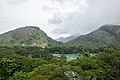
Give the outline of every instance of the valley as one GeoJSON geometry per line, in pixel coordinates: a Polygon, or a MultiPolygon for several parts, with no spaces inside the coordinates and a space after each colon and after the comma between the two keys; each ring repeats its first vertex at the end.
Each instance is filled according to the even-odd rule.
{"type": "Polygon", "coordinates": [[[119,80],[120,72],[120,49],[119,44],[120,26],[118,25],[103,25],[103,26],[96,30],[86,35],[82,35],[70,41],[64,43],[56,41],[51,38],[43,31],[36,27],[30,26],[20,28],[1,34],[0,35],[0,80],[119,80]]]}

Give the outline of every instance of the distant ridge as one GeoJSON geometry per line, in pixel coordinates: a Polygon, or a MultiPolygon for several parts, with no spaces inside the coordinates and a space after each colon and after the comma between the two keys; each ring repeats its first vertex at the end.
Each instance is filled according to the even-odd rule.
{"type": "Polygon", "coordinates": [[[65,44],[70,45],[115,45],[119,46],[120,44],[120,25],[117,25],[107,24],[100,27],[100,28],[86,35],[82,35],[73,40],[70,41],[65,44]]]}
{"type": "Polygon", "coordinates": [[[64,37],[66,38],[62,37],[56,39],[56,40],[64,43],[74,39],[78,37],[80,35],[72,35],[74,36],[64,37]]]}

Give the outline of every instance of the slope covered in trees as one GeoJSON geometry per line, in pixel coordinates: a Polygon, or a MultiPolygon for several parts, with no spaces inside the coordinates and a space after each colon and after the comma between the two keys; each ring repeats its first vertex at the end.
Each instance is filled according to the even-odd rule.
{"type": "Polygon", "coordinates": [[[58,42],[47,36],[47,34],[43,31],[38,28],[39,27],[29,26],[25,26],[27,27],[18,28],[14,30],[10,31],[0,35],[0,45],[5,46],[35,46],[44,47],[42,48],[46,47],[57,46],[63,43],[58,42]]]}
{"type": "Polygon", "coordinates": [[[119,26],[113,25],[105,25],[103,26],[97,30],[87,35],[81,36],[72,41],[69,42],[64,45],[61,46],[61,43],[57,42],[53,40],[49,37],[42,31],[38,28],[34,27],[26,27],[17,29],[0,35],[0,80],[120,80],[120,49],[119,45],[120,31],[119,26]],[[82,55],[76,59],[69,61],[67,61],[67,57],[63,56],[57,59],[54,59],[52,54],[55,54],[70,54],[74,53],[82,55]],[[14,40],[13,42],[10,40],[14,40]]]}
{"type": "MultiPolygon", "coordinates": [[[[45,54],[47,53],[46,52],[49,54],[56,52],[56,50],[59,50],[64,52],[64,51],[61,47],[61,50],[57,48],[51,48],[50,50],[46,48],[42,49],[39,51],[40,48],[36,47],[29,48],[31,47],[19,49],[16,48],[12,49],[8,47],[5,48],[1,47],[0,50],[0,80],[72,80],[70,79],[83,80],[119,80],[120,72],[120,49],[116,48],[109,47],[99,48],[96,50],[98,54],[94,56],[90,56],[91,52],[93,54],[95,53],[93,49],[93,52],[91,48],[91,51],[90,48],[83,48],[84,52],[85,53],[78,53],[81,52],[80,48],[79,46],[76,52],[79,54],[84,54],[83,56],[71,61],[67,62],[66,58],[65,57],[61,57],[60,59],[46,58],[50,56],[45,54]],[[20,52],[23,53],[27,53],[25,52],[31,53],[29,54],[35,53],[39,53],[39,55],[41,55],[43,54],[47,56],[46,57],[40,56],[31,58],[31,57],[20,54],[20,52]],[[31,49],[33,49],[33,52],[29,52],[27,52],[31,50],[32,51],[31,49]],[[46,51],[45,53],[42,52],[46,51]]],[[[72,49],[67,48],[68,51],[72,49]]]]}
{"type": "Polygon", "coordinates": [[[98,29],[86,35],[82,35],[73,40],[70,41],[65,44],[68,45],[72,45],[70,46],[75,45],[100,45],[98,46],[102,45],[106,45],[104,46],[108,45],[106,46],[111,45],[115,45],[120,46],[119,44],[120,42],[120,25],[104,25],[102,26],[98,29]]]}

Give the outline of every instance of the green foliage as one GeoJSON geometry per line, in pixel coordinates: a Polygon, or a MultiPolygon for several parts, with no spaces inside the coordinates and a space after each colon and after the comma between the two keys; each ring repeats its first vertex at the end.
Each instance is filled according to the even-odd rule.
{"type": "Polygon", "coordinates": [[[15,60],[11,60],[6,58],[1,58],[0,61],[0,79],[4,79],[3,80],[10,78],[8,77],[11,76],[13,73],[16,65],[15,60]]]}
{"type": "Polygon", "coordinates": [[[23,72],[15,72],[12,77],[9,78],[9,80],[28,80],[28,76],[27,73],[23,72]]]}
{"type": "Polygon", "coordinates": [[[48,64],[46,63],[48,62],[42,59],[34,58],[27,58],[23,60],[22,60],[20,64],[22,65],[20,65],[21,71],[25,72],[29,72],[33,70],[33,68],[35,68],[44,64],[48,64]]]}
{"type": "Polygon", "coordinates": [[[108,45],[120,47],[120,43],[119,45],[120,41],[120,25],[104,25],[102,26],[98,29],[86,35],[82,35],[76,38],[75,39],[68,42],[63,45],[72,46],[77,46],[82,45],[89,46],[87,45],[93,46],[97,46],[95,47],[100,46],[110,46],[108,45]]]}
{"type": "Polygon", "coordinates": [[[49,50],[41,48],[42,47],[24,47],[20,46],[22,47],[18,46],[16,46],[12,48],[16,53],[22,55],[23,56],[35,58],[41,58],[46,60],[50,60],[52,57],[52,53],[49,52],[49,50]]]}
{"type": "Polygon", "coordinates": [[[120,51],[116,50],[117,51],[111,54],[106,53],[102,53],[98,55],[98,58],[103,61],[108,65],[104,66],[106,69],[106,75],[105,73],[106,77],[106,80],[119,80],[120,79],[119,75],[120,77],[120,53],[119,55],[120,51]],[[119,52],[119,53],[118,54],[118,52],[119,52]]]}
{"type": "Polygon", "coordinates": [[[28,27],[27,25],[26,27],[18,28],[14,30],[8,32],[0,35],[0,45],[5,46],[11,46],[9,47],[18,46],[36,46],[44,48],[47,47],[58,46],[62,44],[63,43],[60,43],[47,36],[47,34],[43,31],[38,28],[39,27],[30,26],[28,27]]]}
{"type": "MultiPolygon", "coordinates": [[[[65,66],[57,65],[53,63],[53,64],[44,65],[37,68],[32,72],[30,74],[30,78],[34,78],[33,79],[37,77],[35,76],[41,75],[42,77],[42,75],[48,80],[57,80],[55,79],[62,80],[68,80],[68,77],[63,73],[66,71],[70,69],[70,67],[69,66],[65,66]]],[[[40,79],[35,79],[38,80],[40,79]]]]}
{"type": "Polygon", "coordinates": [[[41,75],[37,75],[33,77],[29,77],[31,78],[28,80],[48,80],[45,76],[41,75]]]}
{"type": "Polygon", "coordinates": [[[106,47],[93,47],[93,48],[89,46],[87,47],[83,46],[75,47],[60,47],[48,48],[32,47],[27,47],[15,46],[17,47],[10,48],[6,47],[2,48],[0,48],[0,80],[7,80],[5,79],[14,80],[74,80],[72,79],[81,80],[119,80],[120,72],[120,51],[118,48],[106,47]],[[63,54],[65,53],[69,53],[71,52],[75,52],[80,54],[80,52],[83,56],[71,61],[67,62],[67,60],[63,55],[61,58],[57,59],[52,59],[52,53],[59,53],[63,54]],[[17,54],[15,53],[16,51],[17,53],[17,54]]]}
{"type": "Polygon", "coordinates": [[[22,71],[23,72],[29,72],[33,70],[33,68],[35,68],[44,64],[48,64],[46,63],[48,62],[42,59],[34,58],[29,58],[18,55],[12,50],[4,48],[0,48],[0,79],[5,80],[12,76],[14,73],[18,71],[18,72],[22,71]]]}
{"type": "Polygon", "coordinates": [[[74,60],[68,63],[73,66],[77,66],[81,68],[77,71],[76,69],[76,73],[77,72],[80,74],[83,79],[84,77],[84,80],[90,80],[91,78],[96,77],[102,80],[103,79],[105,75],[104,76],[105,73],[103,68],[102,67],[104,66],[104,62],[99,60],[100,59],[89,57],[83,57],[76,60],[74,60]]]}

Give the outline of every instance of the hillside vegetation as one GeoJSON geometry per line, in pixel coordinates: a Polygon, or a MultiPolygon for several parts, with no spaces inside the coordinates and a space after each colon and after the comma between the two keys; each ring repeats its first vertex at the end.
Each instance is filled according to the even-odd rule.
{"type": "Polygon", "coordinates": [[[47,34],[43,31],[38,28],[39,27],[29,26],[25,26],[27,27],[18,28],[14,30],[10,31],[0,35],[0,45],[5,46],[37,46],[45,48],[44,47],[56,46],[63,43],[58,42],[47,36],[47,34]]]}
{"type": "MultiPolygon", "coordinates": [[[[86,48],[82,48],[84,49],[84,52],[83,53],[78,53],[80,52],[81,52],[81,47],[77,47],[79,48],[77,50],[78,54],[82,54],[84,55],[83,56],[71,61],[67,62],[66,58],[64,57],[62,57],[58,59],[54,59],[51,57],[49,57],[52,53],[56,52],[59,48],[51,48],[50,50],[45,48],[43,49],[36,47],[24,47],[21,49],[17,48],[11,49],[8,47],[0,47],[0,80],[72,80],[95,80],[118,80],[120,79],[119,75],[120,77],[120,49],[110,48],[99,48],[99,49],[92,52],[89,52],[90,50],[86,48]],[[97,51],[98,52],[97,55],[93,56],[90,56],[91,53],[93,54],[97,51]],[[30,57],[26,55],[28,52],[28,54],[32,54],[35,56],[31,57],[30,57]],[[46,55],[46,52],[47,52],[49,55],[46,55]],[[25,58],[25,55],[27,56],[25,58]],[[24,52],[25,54],[24,56],[24,52]],[[31,50],[31,53],[30,52],[31,50]],[[36,53],[38,54],[35,54],[36,53]]],[[[61,47],[60,49],[64,51],[62,48],[61,47]]],[[[68,49],[68,51],[70,50],[72,49],[68,49]]],[[[74,46],[73,48],[75,48],[74,46]]]]}
{"type": "Polygon", "coordinates": [[[98,46],[102,45],[100,46],[107,45],[115,45],[120,46],[119,42],[120,44],[120,25],[104,25],[102,26],[98,29],[86,35],[82,35],[73,40],[70,41],[65,44],[70,45],[77,45],[75,46],[80,45],[100,45],[98,46]]]}
{"type": "Polygon", "coordinates": [[[120,42],[120,26],[118,25],[103,25],[103,26],[89,34],[80,36],[75,39],[64,44],[53,40],[53,39],[47,36],[45,32],[44,32],[38,28],[32,26],[19,28],[0,35],[0,80],[120,80],[120,46],[119,48],[120,42]],[[81,55],[76,58],[68,61],[66,56],[63,55],[66,54],[75,54],[81,55]],[[59,54],[62,56],[56,58],[53,54],[59,54]]]}

